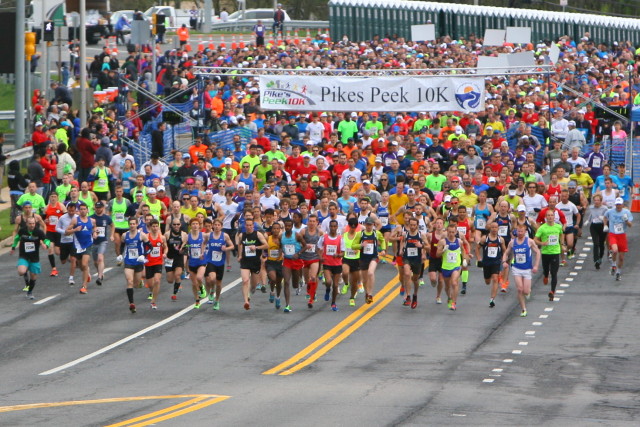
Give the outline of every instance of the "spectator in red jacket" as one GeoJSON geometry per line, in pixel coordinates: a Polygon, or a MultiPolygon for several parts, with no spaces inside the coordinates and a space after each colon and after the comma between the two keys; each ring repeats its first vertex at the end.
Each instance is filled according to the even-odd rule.
{"type": "MultiPolygon", "coordinates": [[[[49,138],[46,132],[43,131],[43,123],[39,121],[35,123],[35,129],[31,137],[32,146],[34,147],[34,150],[45,148],[49,142],[49,138]]],[[[44,151],[41,151],[41,154],[44,154],[44,151]]]]}
{"type": "Polygon", "coordinates": [[[46,154],[40,158],[40,163],[42,166],[44,171],[44,175],[42,179],[43,187],[43,192],[42,196],[46,201],[53,190],[54,180],[57,175],[57,162],[56,158],[51,150],[47,150],[46,154]]]}
{"type": "Polygon", "coordinates": [[[86,181],[92,168],[95,166],[95,156],[98,146],[93,142],[97,141],[88,128],[83,128],[76,142],[76,149],[80,156],[79,174],[78,179],[80,183],[86,181]]]}

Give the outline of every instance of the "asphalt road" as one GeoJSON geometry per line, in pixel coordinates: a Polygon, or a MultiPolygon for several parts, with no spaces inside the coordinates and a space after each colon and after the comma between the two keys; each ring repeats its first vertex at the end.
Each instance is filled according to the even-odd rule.
{"type": "MultiPolygon", "coordinates": [[[[341,297],[337,314],[323,300],[310,310],[303,296],[294,297],[292,313],[277,312],[264,294],[257,292],[247,313],[242,307],[239,285],[229,287],[223,295],[221,312],[214,312],[209,304],[192,311],[189,287],[185,285],[177,302],[170,301],[170,287],[163,283],[158,311],[150,310],[143,290],[136,291],[137,314],[129,313],[121,268],[113,266],[102,288],[92,283],[86,296],[66,284],[66,266],[59,278],[41,277],[34,292],[36,301],[27,300],[15,272],[15,257],[0,255],[0,346],[0,425],[22,426],[147,425],[151,424],[200,426],[217,425],[455,425],[637,425],[640,411],[638,371],[640,348],[636,324],[640,308],[636,260],[625,268],[623,282],[615,282],[606,270],[595,271],[589,258],[591,246],[581,240],[579,255],[561,270],[558,301],[548,302],[542,282],[536,278],[528,317],[520,319],[514,289],[499,295],[495,309],[488,308],[489,292],[478,269],[472,269],[469,293],[460,299],[456,313],[434,303],[435,292],[428,284],[421,289],[420,305],[415,311],[402,306],[392,265],[381,265],[375,288],[384,292],[369,306],[350,308],[341,297]]],[[[238,273],[237,268],[225,277],[224,286],[237,284],[238,273]]],[[[631,253],[638,253],[638,241],[631,240],[631,253]]],[[[45,258],[44,273],[50,272],[45,258]]]]}

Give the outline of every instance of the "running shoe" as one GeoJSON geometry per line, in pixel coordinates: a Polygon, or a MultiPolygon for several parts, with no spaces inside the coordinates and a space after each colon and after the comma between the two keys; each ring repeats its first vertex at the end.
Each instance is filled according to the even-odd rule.
{"type": "MultiPolygon", "coordinates": [[[[380,264],[386,264],[388,263],[384,257],[383,256],[380,260],[380,264]]],[[[336,309],[335,311],[337,311],[336,309]]]]}
{"type": "Polygon", "coordinates": [[[305,296],[305,299],[308,300],[310,299],[310,295],[308,292],[305,296]]]}
{"type": "Polygon", "coordinates": [[[373,303],[373,296],[371,295],[366,295],[365,300],[367,304],[369,304],[373,303]]]}
{"type": "Polygon", "coordinates": [[[612,266],[610,272],[611,275],[614,276],[616,272],[617,268],[616,266],[612,266]]]}
{"type": "Polygon", "coordinates": [[[27,292],[29,291],[29,287],[28,285],[24,285],[26,286],[22,289],[23,292],[27,292]]]}
{"type": "Polygon", "coordinates": [[[358,287],[358,293],[363,294],[365,292],[364,288],[362,284],[359,284],[358,287]]]}
{"type": "Polygon", "coordinates": [[[567,261],[566,260],[562,260],[560,263],[561,268],[562,267],[565,267],[567,265],[567,261]]]}
{"type": "Polygon", "coordinates": [[[418,305],[417,299],[411,302],[411,309],[416,309],[418,305]]]}
{"type": "Polygon", "coordinates": [[[295,288],[295,294],[297,297],[300,293],[300,287],[296,287],[298,288],[295,288]]]}
{"type": "Polygon", "coordinates": [[[621,281],[621,273],[617,272],[615,278],[616,281],[621,281]]]}
{"type": "Polygon", "coordinates": [[[74,278],[71,276],[70,275],[68,282],[69,286],[74,286],[75,284],[74,278]]]}
{"type": "Polygon", "coordinates": [[[437,297],[436,300],[436,304],[442,304],[442,300],[441,297],[437,297]]]}
{"type": "Polygon", "coordinates": [[[496,307],[495,306],[495,302],[493,298],[491,298],[489,303],[489,307],[492,308],[496,307]]]}
{"type": "Polygon", "coordinates": [[[175,294],[171,296],[171,300],[173,301],[177,301],[177,294],[176,296],[175,294]]]}
{"type": "Polygon", "coordinates": [[[549,301],[553,301],[554,299],[554,292],[550,291],[548,294],[549,301]]]}
{"type": "Polygon", "coordinates": [[[200,307],[200,301],[198,301],[200,300],[196,301],[194,305],[194,309],[199,309],[200,307]]]}
{"type": "Polygon", "coordinates": [[[531,299],[530,298],[531,294],[529,293],[530,294],[525,294],[525,298],[527,301],[531,299]]]}
{"type": "Polygon", "coordinates": [[[338,310],[338,308],[336,304],[331,304],[331,307],[332,311],[337,312],[338,310]]]}
{"type": "Polygon", "coordinates": [[[157,304],[155,303],[151,303],[150,306],[151,309],[153,310],[157,310],[157,304]]]}
{"type": "Polygon", "coordinates": [[[404,286],[402,285],[401,284],[400,290],[399,292],[400,296],[404,296],[406,291],[404,286]]]}
{"type": "Polygon", "coordinates": [[[355,302],[355,298],[351,298],[349,301],[349,305],[352,307],[354,307],[356,305],[355,302]]]}
{"type": "Polygon", "coordinates": [[[121,266],[123,263],[123,257],[122,255],[118,255],[116,259],[117,261],[117,266],[121,266]]]}
{"type": "Polygon", "coordinates": [[[346,283],[345,282],[342,286],[340,293],[344,295],[345,294],[347,293],[349,289],[349,285],[346,283]]]}
{"type": "Polygon", "coordinates": [[[453,303],[452,299],[449,298],[448,300],[448,304],[447,305],[450,310],[451,308],[453,303]]]}
{"type": "Polygon", "coordinates": [[[264,285],[261,285],[261,289],[260,287],[262,293],[266,293],[267,292],[267,288],[266,285],[262,284],[264,285]]]}
{"type": "Polygon", "coordinates": [[[191,273],[187,272],[183,275],[185,276],[184,278],[185,280],[189,280],[190,278],[190,274],[191,273]]]}
{"type": "Polygon", "coordinates": [[[26,295],[27,298],[31,300],[34,300],[35,298],[31,292],[28,292],[26,295]]]}
{"type": "Polygon", "coordinates": [[[213,306],[213,310],[218,311],[220,308],[220,303],[219,301],[215,301],[213,306]]]}
{"type": "Polygon", "coordinates": [[[543,283],[544,285],[548,285],[549,280],[548,276],[544,276],[543,279],[543,283]]]}
{"type": "Polygon", "coordinates": [[[522,310],[522,313],[521,311],[520,317],[527,317],[527,310],[522,310]]]}
{"type": "Polygon", "coordinates": [[[568,255],[567,258],[570,260],[574,258],[575,256],[572,250],[568,255]]]}
{"type": "Polygon", "coordinates": [[[425,283],[423,278],[420,278],[419,281],[419,283],[418,283],[420,287],[424,286],[425,283]]]}
{"type": "Polygon", "coordinates": [[[99,277],[96,280],[96,284],[99,286],[101,286],[103,282],[103,278],[99,277]]]}
{"type": "Polygon", "coordinates": [[[244,304],[244,309],[246,310],[250,310],[251,306],[250,308],[250,304],[251,303],[247,302],[245,303],[244,304]]]}
{"type": "Polygon", "coordinates": [[[330,288],[326,288],[324,299],[325,301],[329,301],[330,297],[331,290],[330,288]]]}
{"type": "Polygon", "coordinates": [[[50,273],[50,276],[53,277],[58,277],[58,270],[54,267],[53,267],[50,273]]]}
{"type": "Polygon", "coordinates": [[[466,284],[464,284],[462,285],[461,294],[464,295],[465,295],[467,291],[467,287],[466,284]]]}
{"type": "Polygon", "coordinates": [[[289,306],[291,305],[287,305],[284,309],[283,311],[284,313],[288,313],[292,311],[291,307],[289,306]]]}
{"type": "Polygon", "coordinates": [[[456,304],[454,303],[452,303],[450,309],[451,310],[455,311],[457,308],[456,304]]]}
{"type": "Polygon", "coordinates": [[[482,268],[483,266],[483,262],[482,260],[478,260],[476,263],[476,265],[478,268],[482,268]]]}
{"type": "Polygon", "coordinates": [[[213,302],[215,299],[215,297],[213,293],[212,293],[208,295],[208,303],[213,303],[213,302]]]}
{"type": "Polygon", "coordinates": [[[231,266],[229,265],[226,266],[226,271],[229,272],[231,271],[231,266]]]}
{"type": "Polygon", "coordinates": [[[270,293],[269,297],[269,301],[270,303],[274,303],[275,297],[276,296],[272,293],[270,293]]]}
{"type": "Polygon", "coordinates": [[[136,307],[134,303],[131,303],[129,306],[129,308],[131,312],[131,313],[135,313],[136,311],[136,307]]]}
{"type": "Polygon", "coordinates": [[[147,298],[147,300],[152,300],[153,298],[153,294],[150,292],[147,298]]]}
{"type": "Polygon", "coordinates": [[[281,306],[281,302],[280,298],[276,298],[275,301],[275,307],[278,311],[279,310],[281,306]]]}
{"type": "Polygon", "coordinates": [[[311,298],[308,302],[308,304],[307,304],[309,309],[312,309],[313,308],[313,304],[314,302],[311,298]]]}
{"type": "Polygon", "coordinates": [[[595,265],[596,270],[599,270],[600,268],[600,263],[601,262],[597,261],[596,260],[595,265]]]}
{"type": "Polygon", "coordinates": [[[84,286],[82,286],[79,291],[80,294],[87,294],[87,288],[84,286]]]}
{"type": "Polygon", "coordinates": [[[203,299],[207,297],[207,293],[206,289],[202,286],[201,285],[200,292],[200,299],[203,299]]]}
{"type": "Polygon", "coordinates": [[[411,304],[411,299],[408,295],[403,301],[403,306],[410,306],[411,304]]]}

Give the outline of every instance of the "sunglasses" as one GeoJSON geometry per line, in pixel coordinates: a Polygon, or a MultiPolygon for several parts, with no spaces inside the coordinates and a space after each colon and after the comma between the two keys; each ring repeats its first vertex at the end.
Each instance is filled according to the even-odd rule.
{"type": "Polygon", "coordinates": [[[388,181],[388,179],[385,179],[381,178],[380,181],[388,181]]]}
{"type": "Polygon", "coordinates": [[[174,224],[171,225],[173,226],[179,226],[182,224],[178,223],[174,223],[174,224]]]}

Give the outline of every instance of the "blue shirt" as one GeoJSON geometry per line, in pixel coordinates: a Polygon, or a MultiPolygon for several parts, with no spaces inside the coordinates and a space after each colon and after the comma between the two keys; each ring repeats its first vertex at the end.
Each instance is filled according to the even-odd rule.
{"type": "Polygon", "coordinates": [[[633,222],[633,217],[631,213],[627,208],[623,208],[619,213],[616,208],[612,208],[605,212],[605,216],[609,223],[609,233],[614,234],[625,234],[627,229],[626,221],[633,222]]]}

